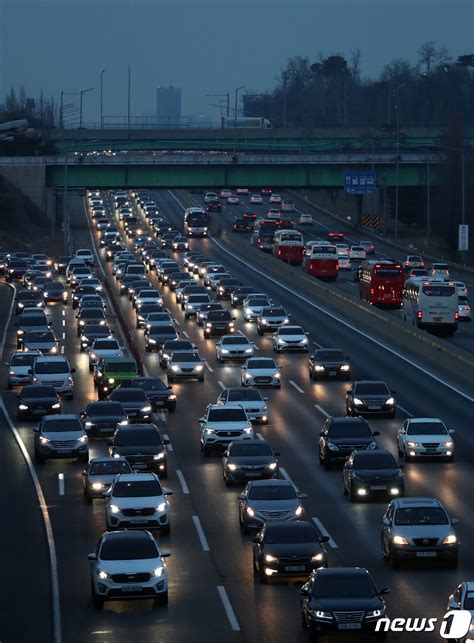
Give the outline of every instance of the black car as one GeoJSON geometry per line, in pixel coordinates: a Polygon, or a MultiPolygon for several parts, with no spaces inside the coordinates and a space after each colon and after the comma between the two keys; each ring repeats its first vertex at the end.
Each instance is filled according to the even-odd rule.
{"type": "MultiPolygon", "coordinates": [[[[154,411],[164,408],[173,413],[176,409],[176,395],[171,391],[172,387],[165,384],[161,379],[152,377],[138,377],[129,381],[127,385],[130,387],[140,388],[144,391],[154,411]]],[[[179,342],[184,340],[174,340],[179,342]]]]}
{"type": "Polygon", "coordinates": [[[232,292],[231,297],[231,303],[234,308],[241,307],[243,306],[243,301],[251,294],[255,292],[255,287],[242,286],[237,288],[232,292]]]}
{"type": "Polygon", "coordinates": [[[108,327],[107,325],[102,325],[94,323],[90,323],[85,325],[81,330],[80,341],[80,350],[84,351],[91,346],[95,339],[112,337],[113,333],[108,327]]]}
{"type": "Polygon", "coordinates": [[[89,403],[84,411],[80,415],[82,423],[86,432],[89,437],[101,437],[113,435],[118,426],[128,424],[128,417],[122,406],[119,402],[107,401],[106,400],[89,403]]]}
{"type": "MultiPolygon", "coordinates": [[[[349,631],[368,632],[372,635],[378,620],[385,616],[386,606],[382,596],[389,593],[389,589],[378,590],[372,578],[366,569],[357,567],[353,568],[339,567],[335,568],[321,568],[313,571],[309,578],[300,591],[301,597],[301,614],[304,627],[309,630],[314,642],[327,633],[349,631]]],[[[380,632],[379,639],[386,639],[385,632],[380,632]]]]}
{"type": "Polygon", "coordinates": [[[10,282],[14,280],[21,280],[29,268],[30,266],[30,261],[26,260],[12,260],[8,262],[8,266],[5,270],[5,275],[6,281],[10,282]]]}
{"type": "Polygon", "coordinates": [[[308,364],[309,374],[310,380],[317,381],[317,380],[334,378],[337,379],[350,380],[351,374],[349,359],[340,349],[327,349],[318,349],[310,356],[308,364]]]}
{"type": "Polygon", "coordinates": [[[72,297],[72,308],[75,309],[77,308],[81,299],[85,295],[97,295],[96,287],[92,285],[81,285],[76,287],[72,297]]]}
{"type": "Polygon", "coordinates": [[[165,369],[173,353],[187,353],[192,352],[196,350],[196,346],[190,341],[186,339],[167,340],[161,347],[159,351],[160,366],[165,369]]]}
{"type": "Polygon", "coordinates": [[[93,308],[81,309],[76,318],[78,319],[77,326],[77,336],[80,337],[82,328],[84,326],[88,323],[93,323],[101,325],[106,325],[106,316],[103,308],[96,307],[98,308],[93,308]]]}
{"type": "Polygon", "coordinates": [[[48,283],[43,293],[44,301],[46,303],[58,302],[63,304],[67,304],[68,298],[68,292],[66,287],[60,282],[53,281],[48,283]]]}
{"type": "Polygon", "coordinates": [[[167,341],[178,339],[178,335],[175,327],[171,324],[167,325],[167,326],[150,324],[145,335],[145,348],[147,352],[152,352],[160,349],[164,344],[167,341]]]}
{"type": "Polygon", "coordinates": [[[235,318],[231,316],[230,312],[226,310],[221,311],[217,310],[215,311],[210,311],[207,316],[204,326],[204,338],[208,339],[213,336],[218,336],[235,332],[235,318]]]}
{"type": "Polygon", "coordinates": [[[186,279],[190,276],[188,272],[181,271],[177,271],[170,274],[168,281],[168,285],[173,292],[176,288],[178,284],[182,279],[186,279]]]}
{"type": "Polygon", "coordinates": [[[71,260],[71,256],[59,256],[55,263],[54,264],[54,269],[57,274],[65,274],[67,266],[71,260]]]}
{"type": "Polygon", "coordinates": [[[152,406],[145,392],[140,388],[129,387],[128,383],[114,389],[109,396],[109,401],[118,402],[122,407],[128,418],[129,422],[147,422],[151,421],[152,415],[152,406]]]}
{"type": "Polygon", "coordinates": [[[253,222],[249,220],[242,218],[235,218],[232,226],[232,230],[234,233],[241,232],[251,232],[253,229],[253,222]]]}
{"type": "Polygon", "coordinates": [[[196,313],[196,321],[198,325],[202,327],[204,324],[208,313],[212,310],[223,310],[222,304],[215,302],[207,302],[202,304],[197,308],[196,313]]]}
{"type": "Polygon", "coordinates": [[[206,211],[209,212],[221,212],[222,210],[222,206],[221,202],[216,200],[217,201],[212,201],[207,204],[206,211]]]}
{"type": "Polygon", "coordinates": [[[319,463],[327,468],[334,462],[342,462],[346,460],[354,450],[367,450],[377,449],[378,445],[374,438],[379,435],[379,432],[371,430],[366,420],[362,418],[331,417],[327,419],[320,434],[319,441],[319,463]]]}
{"type": "Polygon", "coordinates": [[[405,465],[399,465],[392,454],[383,449],[354,451],[347,460],[343,469],[343,481],[344,495],[348,495],[351,503],[356,500],[380,495],[394,497],[404,496],[404,477],[401,469],[405,465]]]}
{"type": "Polygon", "coordinates": [[[327,553],[323,544],[329,541],[329,537],[319,537],[315,526],[307,521],[283,521],[277,520],[266,523],[261,529],[253,540],[253,563],[254,573],[258,575],[260,582],[264,583],[268,580],[279,577],[306,578],[313,570],[323,567],[327,567],[327,553]]]}
{"type": "Polygon", "coordinates": [[[144,303],[140,308],[136,310],[137,315],[136,328],[141,328],[146,327],[147,317],[150,313],[161,312],[165,312],[165,308],[162,305],[155,302],[151,302],[147,303],[144,303]]]}
{"type": "Polygon", "coordinates": [[[20,290],[15,298],[16,304],[15,314],[19,316],[25,308],[35,307],[42,308],[44,303],[43,293],[41,291],[25,290],[20,290]]]}
{"type": "Polygon", "coordinates": [[[277,457],[281,454],[274,452],[266,440],[255,439],[238,442],[232,442],[224,453],[222,458],[223,474],[224,482],[228,485],[235,481],[247,481],[250,479],[270,479],[275,477],[278,472],[278,464],[277,457]]]}
{"type": "Polygon", "coordinates": [[[17,415],[18,419],[38,417],[48,415],[61,413],[61,401],[59,396],[53,386],[48,385],[32,384],[23,387],[18,397],[17,415]]]}
{"type": "Polygon", "coordinates": [[[242,284],[238,279],[227,277],[222,279],[217,283],[216,292],[216,299],[219,300],[226,299],[230,299],[232,292],[242,284]]]}
{"type": "Polygon", "coordinates": [[[122,426],[117,428],[113,438],[109,445],[109,453],[110,457],[125,457],[133,469],[139,472],[151,471],[157,474],[161,477],[166,477],[167,473],[167,451],[166,446],[169,440],[164,440],[161,435],[157,426],[153,424],[139,424],[131,426],[122,426]]]}
{"type": "Polygon", "coordinates": [[[383,381],[356,381],[346,393],[346,412],[348,416],[365,415],[374,415],[372,414],[384,415],[391,418],[395,417],[396,411],[396,406],[395,391],[391,391],[383,381]]]}

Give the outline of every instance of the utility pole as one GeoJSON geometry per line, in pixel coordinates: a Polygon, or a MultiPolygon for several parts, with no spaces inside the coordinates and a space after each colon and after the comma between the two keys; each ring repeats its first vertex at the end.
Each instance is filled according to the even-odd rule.
{"type": "Polygon", "coordinates": [[[287,117],[287,76],[286,72],[283,76],[283,86],[284,90],[283,99],[283,125],[284,129],[286,127],[287,117]]]}
{"type": "Polygon", "coordinates": [[[426,168],[426,188],[427,192],[426,196],[427,212],[427,247],[428,251],[430,250],[431,234],[431,215],[430,192],[430,155],[429,148],[427,145],[426,168]]]}
{"type": "Polygon", "coordinates": [[[131,78],[130,63],[128,66],[128,104],[127,121],[127,125],[129,131],[130,129],[130,124],[131,104],[131,78]]]}
{"type": "Polygon", "coordinates": [[[245,89],[244,85],[239,87],[235,89],[235,96],[234,117],[234,144],[233,151],[234,155],[236,155],[237,149],[237,112],[238,96],[238,92],[243,89],[245,89]]]}
{"type": "Polygon", "coordinates": [[[100,128],[103,129],[103,75],[106,69],[102,69],[100,75],[100,128]]]}
{"type": "Polygon", "coordinates": [[[94,88],[87,88],[89,89],[82,90],[78,93],[80,93],[80,126],[79,124],[80,129],[82,129],[83,121],[83,95],[88,92],[93,91],[94,88]]]}
{"type": "Polygon", "coordinates": [[[63,90],[61,90],[60,99],[60,120],[59,125],[61,130],[63,127],[63,100],[64,94],[63,90]]]}

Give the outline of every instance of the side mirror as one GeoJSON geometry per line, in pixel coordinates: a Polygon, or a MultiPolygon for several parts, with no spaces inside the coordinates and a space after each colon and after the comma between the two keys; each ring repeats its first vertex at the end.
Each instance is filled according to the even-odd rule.
{"type": "Polygon", "coordinates": [[[252,539],[252,542],[255,544],[260,544],[260,541],[258,537],[256,537],[252,539]]]}
{"type": "Polygon", "coordinates": [[[352,393],[352,389],[350,389],[346,390],[347,395],[348,394],[351,394],[352,393]]]}
{"type": "Polygon", "coordinates": [[[374,431],[373,430],[372,435],[375,437],[380,435],[380,432],[378,431],[374,431]]]}
{"type": "Polygon", "coordinates": [[[263,399],[264,401],[268,401],[269,398],[268,397],[264,397],[263,399]]]}
{"type": "Polygon", "coordinates": [[[384,595],[389,594],[391,590],[388,588],[382,588],[378,593],[378,595],[384,595]]]}
{"type": "Polygon", "coordinates": [[[172,390],[173,387],[170,385],[166,388],[168,388],[168,390],[172,390]]]}
{"type": "Polygon", "coordinates": [[[232,318],[235,322],[237,319],[236,317],[232,317],[232,318]]]}
{"type": "Polygon", "coordinates": [[[87,474],[86,470],[83,470],[81,474],[84,478],[87,474]]]}
{"type": "Polygon", "coordinates": [[[222,457],[229,457],[229,453],[227,450],[223,452],[222,457]]]}
{"type": "Polygon", "coordinates": [[[110,488],[108,489],[104,491],[103,491],[102,495],[105,497],[110,497],[111,493],[111,489],[110,488]]]}
{"type": "Polygon", "coordinates": [[[455,434],[455,430],[453,429],[449,429],[448,431],[450,435],[451,435],[455,434]]]}
{"type": "Polygon", "coordinates": [[[460,520],[456,518],[452,518],[451,520],[451,524],[454,526],[459,525],[460,521],[460,520]]]}
{"type": "Polygon", "coordinates": [[[382,519],[382,524],[385,526],[389,526],[390,524],[390,522],[388,518],[384,516],[382,519]]]}
{"type": "Polygon", "coordinates": [[[308,597],[310,596],[310,592],[308,588],[303,586],[299,591],[299,594],[303,596],[308,597]]]}
{"type": "Polygon", "coordinates": [[[170,557],[171,556],[171,552],[169,550],[165,550],[159,553],[162,558],[170,557]]]}
{"type": "Polygon", "coordinates": [[[163,438],[163,444],[165,445],[170,444],[170,440],[167,438],[163,438]]]}
{"type": "Polygon", "coordinates": [[[48,326],[51,327],[52,326],[52,322],[48,322],[48,326]]]}
{"type": "Polygon", "coordinates": [[[39,433],[40,430],[38,426],[34,427],[33,428],[33,432],[35,433],[39,433]]]}
{"type": "Polygon", "coordinates": [[[75,368],[71,368],[70,371],[71,374],[73,374],[77,371],[76,370],[75,368]]]}
{"type": "Polygon", "coordinates": [[[391,391],[391,395],[396,395],[397,391],[393,390],[391,391]]]}
{"type": "Polygon", "coordinates": [[[246,499],[245,495],[243,494],[242,494],[238,496],[238,499],[242,501],[246,499]]]}
{"type": "Polygon", "coordinates": [[[168,489],[167,489],[164,491],[164,495],[167,496],[169,496],[173,495],[173,491],[168,489]]]}
{"type": "Polygon", "coordinates": [[[276,451],[273,452],[275,453],[273,453],[275,457],[280,457],[281,453],[280,455],[280,452],[276,451]]]}
{"type": "Polygon", "coordinates": [[[299,493],[297,494],[299,499],[304,499],[308,497],[308,494],[306,493],[299,493]]]}
{"type": "Polygon", "coordinates": [[[329,542],[330,538],[329,536],[324,536],[319,538],[319,543],[322,544],[329,542]]]}
{"type": "Polygon", "coordinates": [[[88,556],[88,560],[93,561],[97,560],[97,556],[96,553],[89,553],[88,556]]]}

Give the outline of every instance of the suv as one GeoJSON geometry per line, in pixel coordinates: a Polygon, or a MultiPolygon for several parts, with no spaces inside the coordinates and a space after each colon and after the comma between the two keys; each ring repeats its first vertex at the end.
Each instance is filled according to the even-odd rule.
{"type": "Polygon", "coordinates": [[[235,325],[234,323],[236,318],[231,316],[230,312],[227,310],[215,310],[209,312],[204,326],[204,338],[208,339],[213,336],[218,335],[224,335],[228,333],[235,333],[235,325]]]}
{"type": "Polygon", "coordinates": [[[98,395],[99,399],[105,399],[110,393],[114,389],[123,383],[130,379],[135,378],[139,375],[136,361],[130,357],[116,357],[114,358],[104,358],[100,363],[96,371],[96,380],[98,391],[98,395]]]}
{"type": "Polygon", "coordinates": [[[41,420],[38,426],[33,428],[34,434],[34,450],[35,458],[38,463],[43,463],[46,458],[77,458],[81,461],[88,462],[89,457],[88,438],[82,425],[77,415],[71,414],[59,414],[57,415],[45,415],[41,420]]]}
{"type": "Polygon", "coordinates": [[[36,384],[49,385],[53,386],[58,394],[73,399],[74,381],[71,374],[75,373],[75,368],[71,368],[68,359],[63,355],[56,355],[54,356],[40,356],[36,358],[31,368],[32,383],[36,384]]]}
{"type": "Polygon", "coordinates": [[[319,463],[327,469],[334,462],[338,462],[345,461],[350,455],[355,450],[377,449],[378,447],[375,437],[379,435],[378,431],[372,431],[365,419],[361,418],[331,417],[326,420],[319,437],[319,463]]]}
{"type": "Polygon", "coordinates": [[[200,418],[199,422],[201,426],[201,450],[206,457],[214,447],[222,448],[227,447],[232,442],[255,439],[253,428],[245,410],[242,406],[235,404],[227,404],[225,405],[208,405],[205,416],[200,418]]]}
{"type": "Polygon", "coordinates": [[[125,457],[134,471],[149,471],[160,475],[160,477],[166,477],[167,473],[167,451],[166,446],[169,441],[162,438],[157,426],[153,424],[136,424],[132,426],[127,425],[118,426],[114,434],[113,440],[109,445],[110,447],[109,452],[110,457],[125,457]]]}
{"type": "Polygon", "coordinates": [[[422,257],[418,255],[407,255],[406,258],[404,262],[405,270],[408,271],[415,268],[423,269],[424,267],[424,261],[422,257]]]}
{"type": "Polygon", "coordinates": [[[284,325],[289,324],[289,318],[284,308],[272,306],[270,307],[264,307],[257,316],[257,333],[262,336],[266,332],[274,331],[284,325]]]}

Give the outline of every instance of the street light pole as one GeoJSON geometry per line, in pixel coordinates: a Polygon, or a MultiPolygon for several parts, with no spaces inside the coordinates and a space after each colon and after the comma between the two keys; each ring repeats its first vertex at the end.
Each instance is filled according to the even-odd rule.
{"type": "Polygon", "coordinates": [[[238,93],[239,91],[246,88],[243,86],[241,86],[235,89],[235,96],[234,117],[234,147],[233,151],[234,155],[236,155],[237,149],[237,113],[238,93]]]}
{"type": "Polygon", "coordinates": [[[102,69],[100,75],[100,126],[102,130],[103,128],[103,75],[106,69],[102,69]]]}
{"type": "Polygon", "coordinates": [[[128,104],[127,121],[127,125],[129,131],[130,129],[130,124],[131,104],[131,80],[130,63],[128,66],[128,104]]]}
{"type": "Polygon", "coordinates": [[[427,145],[426,170],[426,188],[427,192],[426,196],[427,210],[427,247],[428,251],[430,250],[431,232],[431,216],[430,193],[430,155],[429,148],[427,145]]]}
{"type": "Polygon", "coordinates": [[[464,147],[461,152],[462,166],[462,206],[461,213],[462,223],[464,226],[465,222],[465,152],[464,147]]]}
{"type": "Polygon", "coordinates": [[[87,88],[89,89],[81,90],[80,93],[80,129],[82,129],[83,119],[83,95],[88,92],[93,90],[95,88],[87,88]]]}

